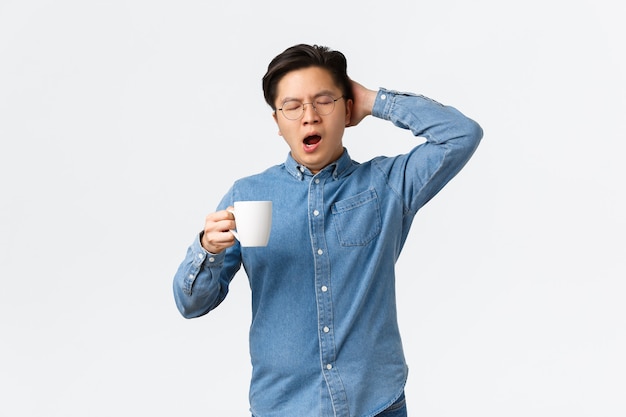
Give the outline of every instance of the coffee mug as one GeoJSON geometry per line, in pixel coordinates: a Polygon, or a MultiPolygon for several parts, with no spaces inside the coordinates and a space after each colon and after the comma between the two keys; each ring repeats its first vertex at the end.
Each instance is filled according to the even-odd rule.
{"type": "Polygon", "coordinates": [[[234,210],[228,210],[235,216],[236,230],[231,230],[231,232],[240,243],[242,247],[260,247],[267,246],[269,240],[272,222],[272,201],[234,201],[234,210]]]}

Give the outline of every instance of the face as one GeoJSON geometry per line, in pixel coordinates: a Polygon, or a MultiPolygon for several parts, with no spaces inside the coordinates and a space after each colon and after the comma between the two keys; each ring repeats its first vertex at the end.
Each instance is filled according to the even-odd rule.
{"type": "MultiPolygon", "coordinates": [[[[314,174],[338,159],[343,154],[343,146],[342,139],[346,124],[349,123],[352,101],[341,98],[334,103],[334,110],[329,114],[322,116],[316,112],[311,104],[304,104],[304,113],[301,118],[294,120],[287,119],[281,110],[277,110],[273,116],[279,128],[279,133],[284,139],[290,148],[292,157],[300,164],[306,166],[314,174]]],[[[310,67],[289,72],[280,80],[277,86],[277,96],[275,104],[277,109],[283,108],[285,104],[291,100],[297,100],[303,103],[311,103],[323,95],[330,96],[335,99],[342,97],[342,91],[334,82],[332,77],[327,70],[317,67],[310,67]]]]}

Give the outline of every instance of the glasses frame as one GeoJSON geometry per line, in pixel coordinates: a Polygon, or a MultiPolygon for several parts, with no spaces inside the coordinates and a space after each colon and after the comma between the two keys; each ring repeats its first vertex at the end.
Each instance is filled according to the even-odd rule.
{"type": "MultiPolygon", "coordinates": [[[[317,109],[314,103],[316,101],[308,102],[301,102],[301,113],[298,117],[293,119],[288,117],[285,113],[283,109],[284,106],[287,101],[282,103],[283,107],[276,110],[281,112],[286,120],[294,121],[299,120],[304,116],[305,112],[305,105],[310,104],[313,108],[316,113],[321,116],[326,116],[332,114],[336,106],[336,102],[341,99],[346,97],[342,95],[335,99],[330,94],[324,94],[320,96],[327,96],[331,98],[333,102],[333,109],[329,112],[325,114],[320,114],[317,109]]],[[[288,100],[291,101],[300,101],[298,100],[288,100]]]]}

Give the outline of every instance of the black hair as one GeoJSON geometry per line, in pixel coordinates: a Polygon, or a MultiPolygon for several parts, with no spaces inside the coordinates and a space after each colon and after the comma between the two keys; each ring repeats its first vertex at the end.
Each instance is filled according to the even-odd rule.
{"type": "Polygon", "coordinates": [[[343,53],[324,46],[314,45],[300,44],[288,48],[272,60],[268,66],[268,69],[262,80],[262,84],[265,100],[273,110],[276,110],[275,103],[277,92],[277,86],[282,77],[288,73],[295,70],[311,67],[319,67],[328,71],[337,85],[339,86],[345,99],[353,99],[352,92],[351,82],[347,74],[347,61],[343,53]]]}

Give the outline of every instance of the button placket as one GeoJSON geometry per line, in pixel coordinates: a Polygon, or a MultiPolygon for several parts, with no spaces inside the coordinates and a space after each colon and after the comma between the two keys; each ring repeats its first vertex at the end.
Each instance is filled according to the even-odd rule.
{"type": "Polygon", "coordinates": [[[326,178],[331,176],[329,172],[323,172],[313,178],[309,187],[309,204],[311,240],[315,261],[315,282],[318,316],[318,336],[320,344],[320,366],[329,389],[331,400],[335,409],[345,407],[346,395],[335,362],[336,355],[332,321],[333,311],[330,283],[330,261],[327,251],[325,233],[325,223],[323,190],[326,178]]]}
{"type": "MultiPolygon", "coordinates": [[[[329,321],[332,316],[331,311],[331,304],[328,284],[329,272],[329,266],[327,256],[325,256],[324,218],[319,210],[316,208],[311,210],[312,215],[311,220],[311,230],[313,234],[312,242],[316,258],[315,265],[315,279],[318,284],[315,286],[320,289],[317,293],[317,300],[320,335],[320,344],[322,349],[321,356],[321,360],[325,369],[329,369],[326,364],[331,362],[330,340],[327,340],[327,332],[323,329],[329,329],[329,321]]],[[[312,207],[322,207],[323,201],[323,186],[319,177],[314,177],[310,184],[310,200],[309,202],[312,207]]]]}

